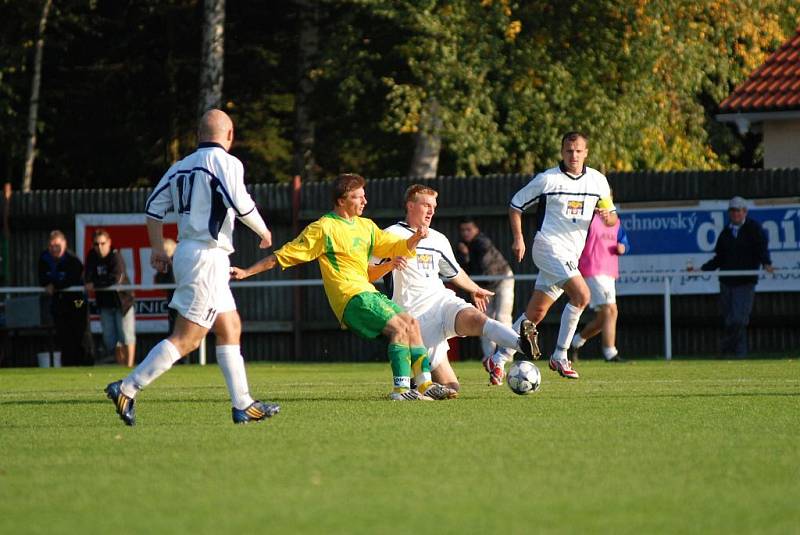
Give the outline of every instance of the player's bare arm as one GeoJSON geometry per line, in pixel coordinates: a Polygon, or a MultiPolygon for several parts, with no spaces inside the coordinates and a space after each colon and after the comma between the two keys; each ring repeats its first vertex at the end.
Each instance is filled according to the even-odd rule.
{"type": "Polygon", "coordinates": [[[459,271],[459,273],[449,281],[459,288],[469,293],[476,308],[482,312],[485,312],[491,297],[495,295],[494,292],[484,289],[478,285],[463,271],[459,271]]]}
{"type": "Polygon", "coordinates": [[[416,230],[414,234],[410,237],[408,239],[406,243],[409,250],[414,251],[421,240],[428,236],[428,226],[419,226],[416,230]]]}
{"type": "Polygon", "coordinates": [[[269,248],[272,244],[272,237],[271,232],[267,229],[261,236],[261,240],[259,244],[259,249],[265,249],[269,248]]]}
{"type": "Polygon", "coordinates": [[[407,259],[401,256],[397,256],[387,262],[377,265],[370,264],[368,267],[368,275],[370,282],[374,282],[382,278],[394,269],[402,271],[407,267],[407,259]]]}
{"type": "Polygon", "coordinates": [[[605,225],[610,226],[614,226],[618,219],[618,214],[614,211],[610,211],[606,209],[597,209],[597,213],[601,218],[605,224],[605,225]]]}
{"type": "Polygon", "coordinates": [[[524,238],[522,232],[522,214],[517,210],[509,207],[509,222],[512,233],[512,239],[513,239],[511,247],[514,257],[518,263],[521,262],[524,256],[526,248],[524,238]]]}
{"type": "Polygon", "coordinates": [[[156,271],[164,273],[168,271],[171,260],[164,247],[163,230],[163,222],[152,218],[147,218],[146,224],[151,250],[150,264],[156,271]]]}
{"type": "Polygon", "coordinates": [[[247,268],[241,268],[233,266],[230,269],[230,275],[232,280],[242,280],[259,273],[273,269],[277,263],[277,258],[273,253],[247,268]]]}

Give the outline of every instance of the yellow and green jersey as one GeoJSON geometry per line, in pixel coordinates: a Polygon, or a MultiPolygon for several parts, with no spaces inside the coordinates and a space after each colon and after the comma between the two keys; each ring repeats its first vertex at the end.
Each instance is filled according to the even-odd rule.
{"type": "Polygon", "coordinates": [[[286,244],[275,252],[279,264],[285,269],[292,266],[318,259],[325,290],[329,302],[337,318],[341,322],[345,307],[351,298],[363,292],[377,292],[376,288],[368,281],[368,264],[371,257],[388,258],[399,256],[414,256],[413,252],[407,248],[406,239],[383,231],[370,219],[356,216],[349,220],[343,218],[332,211],[307,226],[293,241],[286,244]]]}

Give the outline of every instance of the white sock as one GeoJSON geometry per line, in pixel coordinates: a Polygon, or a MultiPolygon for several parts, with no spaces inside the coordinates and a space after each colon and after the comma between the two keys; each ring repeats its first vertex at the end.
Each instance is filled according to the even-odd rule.
{"type": "Polygon", "coordinates": [[[573,338],[571,343],[571,347],[574,348],[580,348],[585,344],[587,340],[581,337],[580,333],[576,333],[573,338]]]}
{"type": "Polygon", "coordinates": [[[575,333],[582,311],[583,310],[568,303],[565,307],[562,316],[557,341],[556,348],[552,356],[556,360],[567,361],[567,354],[568,344],[575,333]]]}
{"type": "Polygon", "coordinates": [[[142,362],[122,381],[121,388],[122,393],[129,397],[134,398],[139,391],[147,386],[160,376],[171,368],[173,364],[179,360],[182,356],[174,345],[166,338],[151,349],[144,361],[142,362]]]}
{"type": "Polygon", "coordinates": [[[616,347],[612,346],[613,347],[603,347],[602,350],[605,359],[608,360],[612,359],[616,356],[618,355],[618,351],[616,347]]]}
{"type": "Polygon", "coordinates": [[[432,381],[432,376],[430,372],[422,372],[419,374],[414,376],[414,381],[418,390],[422,393],[424,393],[423,390],[420,390],[423,386],[426,391],[432,381]]]}
{"type": "Polygon", "coordinates": [[[218,345],[216,348],[216,354],[217,362],[224,376],[233,406],[237,409],[242,410],[246,409],[254,401],[249,392],[244,361],[240,351],[240,345],[218,345]]]}
{"type": "Polygon", "coordinates": [[[511,327],[514,332],[517,333],[519,332],[522,322],[527,319],[526,313],[522,313],[515,321],[511,327]]]}
{"type": "Polygon", "coordinates": [[[512,361],[514,351],[519,350],[517,342],[518,342],[518,333],[523,320],[527,319],[525,313],[522,313],[516,320],[512,326],[511,329],[515,336],[515,340],[513,346],[504,346],[498,347],[495,353],[491,357],[492,361],[497,365],[512,361]]]}
{"type": "Polygon", "coordinates": [[[500,347],[511,348],[520,351],[518,344],[519,335],[510,327],[491,318],[487,318],[481,335],[487,337],[500,347]]]}
{"type": "Polygon", "coordinates": [[[490,360],[497,365],[502,365],[513,360],[513,354],[515,350],[511,348],[498,347],[495,353],[490,356],[490,360]]]}

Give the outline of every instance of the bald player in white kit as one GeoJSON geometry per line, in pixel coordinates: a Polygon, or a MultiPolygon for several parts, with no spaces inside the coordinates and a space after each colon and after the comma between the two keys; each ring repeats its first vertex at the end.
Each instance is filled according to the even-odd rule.
{"type": "MultiPolygon", "coordinates": [[[[561,152],[562,160],[558,166],[538,174],[526,185],[514,195],[510,203],[509,218],[513,236],[512,251],[519,263],[525,254],[525,242],[522,232],[522,211],[538,203],[537,213],[538,227],[532,247],[532,258],[539,271],[532,296],[525,311],[514,323],[517,327],[526,319],[538,326],[552,305],[565,291],[570,299],[563,311],[555,349],[549,361],[549,367],[564,378],[579,379],[566,354],[582,312],[590,302],[590,291],[578,268],[578,261],[584,247],[590,223],[594,217],[600,217],[607,226],[613,226],[617,220],[616,210],[611,199],[610,188],[606,177],[598,171],[584,165],[588,154],[588,137],[580,132],[568,132],[562,137],[561,152]]],[[[504,363],[510,359],[509,353],[499,350],[488,360],[487,369],[491,375],[502,377],[504,363]]]]}
{"type": "Polygon", "coordinates": [[[119,417],[129,426],[135,425],[135,397],[139,392],[172,367],[175,362],[198,347],[212,326],[217,339],[216,358],[226,382],[232,402],[232,419],[236,424],[264,420],[280,411],[279,405],[254,400],[249,393],[243,357],[240,352],[241,323],[229,285],[230,273],[229,255],[233,252],[232,237],[235,217],[250,228],[261,238],[259,248],[266,249],[272,244],[271,234],[245,187],[242,162],[228,153],[233,141],[233,123],[226,113],[215,109],[205,113],[200,121],[198,133],[199,145],[197,150],[172,166],[163,176],[146,202],[147,229],[152,249],[151,264],[157,271],[165,272],[171,259],[164,249],[163,220],[169,211],[177,212],[178,242],[172,261],[177,288],[169,305],[178,312],[173,333],[156,345],[130,375],[107,386],[105,392],[114,403],[119,417]]]}

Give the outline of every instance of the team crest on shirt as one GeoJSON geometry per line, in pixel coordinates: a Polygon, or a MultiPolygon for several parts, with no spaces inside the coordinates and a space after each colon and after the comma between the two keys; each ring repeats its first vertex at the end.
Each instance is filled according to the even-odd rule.
{"type": "Polygon", "coordinates": [[[432,254],[428,253],[418,253],[416,257],[417,261],[417,265],[419,269],[424,270],[434,270],[434,259],[432,254]]]}
{"type": "Polygon", "coordinates": [[[570,216],[574,216],[583,214],[584,205],[584,201],[580,200],[567,200],[566,215],[570,216]]]}

